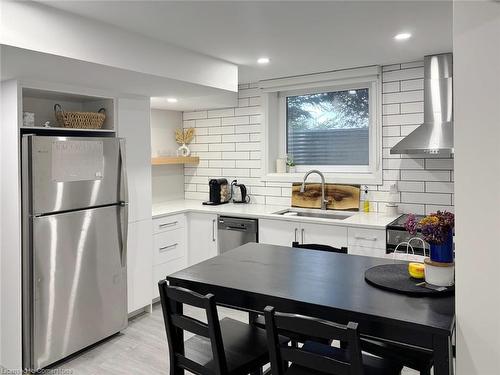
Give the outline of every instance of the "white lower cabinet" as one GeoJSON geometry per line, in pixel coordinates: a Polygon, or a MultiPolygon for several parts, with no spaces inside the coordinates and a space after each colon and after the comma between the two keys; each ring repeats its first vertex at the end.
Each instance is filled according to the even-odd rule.
{"type": "Polygon", "coordinates": [[[300,223],[291,221],[277,220],[259,219],[259,243],[263,243],[268,244],[284,246],[291,246],[292,242],[299,239],[300,223]]]}
{"type": "Polygon", "coordinates": [[[348,230],[348,254],[387,258],[388,256],[386,253],[386,233],[385,229],[377,229],[355,228],[350,227],[348,230]]]}
{"type": "Polygon", "coordinates": [[[337,248],[346,247],[348,243],[347,238],[347,227],[335,225],[331,225],[302,223],[300,229],[300,238],[299,242],[305,244],[321,244],[331,246],[337,248]]]}
{"type": "Polygon", "coordinates": [[[339,248],[347,245],[347,228],[343,226],[327,224],[322,224],[302,223],[294,221],[259,219],[259,242],[262,243],[285,246],[291,246],[293,241],[301,243],[310,243],[327,245],[339,248]]]}
{"type": "Polygon", "coordinates": [[[153,263],[152,259],[153,255],[150,250],[152,247],[152,224],[151,220],[145,220],[129,223],[128,231],[127,264],[127,283],[128,305],[128,314],[151,304],[152,297],[151,290],[151,268],[153,263]]]}
{"type": "Polygon", "coordinates": [[[188,264],[193,265],[218,255],[218,237],[217,233],[218,229],[218,218],[216,214],[194,213],[188,213],[188,264]]]}
{"type": "Polygon", "coordinates": [[[168,275],[176,272],[186,267],[188,255],[187,252],[187,234],[184,214],[180,214],[154,219],[153,222],[153,245],[152,294],[152,298],[154,299],[159,297],[158,283],[161,279],[165,279],[168,275]]]}

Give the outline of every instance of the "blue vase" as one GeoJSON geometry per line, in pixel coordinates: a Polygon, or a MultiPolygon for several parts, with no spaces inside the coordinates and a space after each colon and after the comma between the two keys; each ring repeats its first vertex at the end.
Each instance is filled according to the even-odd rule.
{"type": "Polygon", "coordinates": [[[430,244],[430,257],[432,261],[444,263],[449,263],[453,262],[453,234],[451,230],[446,240],[443,244],[430,244]]]}

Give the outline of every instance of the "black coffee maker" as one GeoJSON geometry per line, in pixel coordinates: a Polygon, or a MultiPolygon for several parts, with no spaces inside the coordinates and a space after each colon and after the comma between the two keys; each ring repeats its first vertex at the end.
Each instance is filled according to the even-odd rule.
{"type": "Polygon", "coordinates": [[[203,202],[204,205],[218,205],[230,202],[231,196],[230,187],[227,179],[219,178],[221,179],[211,179],[209,182],[209,201],[203,202]]]}

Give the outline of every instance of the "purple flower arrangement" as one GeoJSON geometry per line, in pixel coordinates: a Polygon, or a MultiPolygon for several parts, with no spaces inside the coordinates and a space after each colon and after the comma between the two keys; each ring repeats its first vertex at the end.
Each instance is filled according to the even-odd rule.
{"type": "Polygon", "coordinates": [[[428,243],[437,245],[444,244],[449,239],[454,227],[454,214],[446,211],[437,211],[436,213],[432,213],[421,220],[417,222],[415,215],[410,214],[405,224],[405,229],[414,236],[419,228],[424,238],[428,243]]]}

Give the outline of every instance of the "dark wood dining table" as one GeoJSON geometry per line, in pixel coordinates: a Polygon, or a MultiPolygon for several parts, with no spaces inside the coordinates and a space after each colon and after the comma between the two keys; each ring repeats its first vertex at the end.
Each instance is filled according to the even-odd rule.
{"type": "Polygon", "coordinates": [[[437,297],[412,297],[379,289],[364,281],[365,269],[394,261],[388,259],[350,255],[254,243],[249,243],[170,275],[166,278],[171,285],[185,287],[200,293],[214,293],[217,304],[254,313],[261,313],[268,304],[281,311],[308,315],[341,323],[358,322],[361,335],[403,343],[432,351],[434,356],[434,375],[453,374],[452,336],[455,324],[455,296],[437,297]]]}

